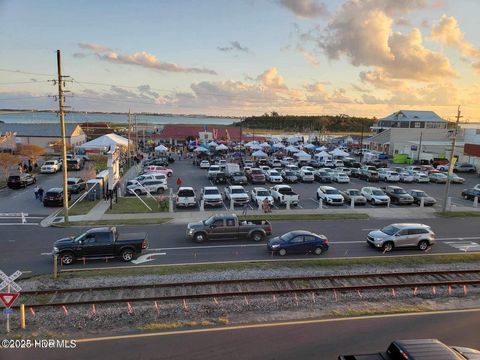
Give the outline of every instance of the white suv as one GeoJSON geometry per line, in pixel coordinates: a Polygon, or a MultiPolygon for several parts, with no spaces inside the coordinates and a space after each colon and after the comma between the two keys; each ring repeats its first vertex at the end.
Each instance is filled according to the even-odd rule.
{"type": "Polygon", "coordinates": [[[382,190],[380,188],[374,187],[363,187],[361,190],[361,194],[366,198],[369,203],[370,201],[372,205],[384,204],[387,205],[390,203],[390,199],[388,195],[382,190]]]}
{"type": "Polygon", "coordinates": [[[336,188],[329,186],[321,186],[317,189],[317,193],[316,195],[318,200],[322,199],[324,201],[329,205],[343,205],[344,201],[344,198],[336,188]]]}
{"type": "Polygon", "coordinates": [[[378,171],[379,175],[379,179],[384,181],[387,182],[399,182],[400,180],[400,176],[398,172],[386,169],[379,169],[378,171]]]}
{"type": "Polygon", "coordinates": [[[168,189],[166,182],[159,180],[146,180],[140,183],[138,182],[131,185],[127,186],[127,192],[131,194],[135,193],[138,195],[149,193],[153,193],[162,194],[168,189]]]}
{"type": "Polygon", "coordinates": [[[205,206],[222,206],[223,204],[223,199],[219,190],[218,187],[204,187],[201,192],[201,200],[203,200],[205,206]]]}
{"type": "Polygon", "coordinates": [[[225,188],[225,198],[229,201],[233,200],[234,204],[236,204],[243,205],[249,202],[249,197],[245,190],[243,186],[233,186],[233,185],[225,188]]]}
{"type": "Polygon", "coordinates": [[[197,198],[194,189],[191,187],[180,187],[177,192],[176,197],[176,207],[196,207],[197,205],[197,198]]]}
{"type": "Polygon", "coordinates": [[[41,167],[41,173],[55,173],[61,170],[62,167],[61,163],[57,160],[47,160],[41,167]]]}
{"type": "Polygon", "coordinates": [[[273,206],[274,202],[274,200],[269,190],[261,187],[255,187],[251,192],[251,198],[252,202],[258,206],[259,204],[263,203],[263,202],[266,198],[270,206],[273,206]]]}

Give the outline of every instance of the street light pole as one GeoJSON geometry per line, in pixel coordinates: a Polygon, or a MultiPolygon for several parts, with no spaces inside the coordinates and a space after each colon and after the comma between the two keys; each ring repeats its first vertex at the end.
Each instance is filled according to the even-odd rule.
{"type": "Polygon", "coordinates": [[[60,50],[57,50],[57,54],[58,88],[58,93],[59,109],[61,130],[62,144],[62,152],[63,164],[62,168],[63,172],[63,188],[64,192],[63,194],[64,216],[64,222],[67,223],[69,222],[68,209],[69,211],[68,191],[68,187],[67,178],[68,174],[66,150],[66,136],[64,116],[64,91],[63,87],[64,83],[64,76],[62,76],[61,61],[61,57],[60,50]]]}
{"type": "Polygon", "coordinates": [[[454,163],[453,162],[456,143],[456,139],[458,130],[459,122],[459,121],[461,117],[460,106],[459,104],[457,111],[457,117],[454,132],[452,143],[452,147],[449,159],[449,167],[447,177],[447,181],[445,186],[445,190],[443,202],[442,211],[444,212],[446,211],[449,193],[451,178],[451,176],[453,172],[454,163]]]}

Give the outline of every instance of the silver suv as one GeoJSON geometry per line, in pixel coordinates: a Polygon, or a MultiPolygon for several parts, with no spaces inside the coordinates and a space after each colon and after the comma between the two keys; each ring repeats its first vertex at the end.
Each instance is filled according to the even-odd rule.
{"type": "Polygon", "coordinates": [[[367,237],[367,243],[376,248],[380,248],[387,252],[391,251],[395,247],[418,247],[418,249],[424,251],[435,242],[435,234],[428,225],[412,223],[395,223],[387,226],[381,229],[370,232],[367,237]]]}

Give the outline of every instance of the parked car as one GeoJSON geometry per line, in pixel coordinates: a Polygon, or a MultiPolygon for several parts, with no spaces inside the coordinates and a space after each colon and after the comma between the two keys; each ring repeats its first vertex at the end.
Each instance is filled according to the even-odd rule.
{"type": "Polygon", "coordinates": [[[17,189],[22,187],[24,188],[28,186],[28,185],[35,184],[36,182],[36,177],[32,175],[25,173],[21,173],[23,174],[14,175],[10,175],[7,180],[7,186],[12,189],[17,189]]]}
{"type": "Polygon", "coordinates": [[[247,177],[245,175],[243,171],[239,171],[237,172],[233,172],[230,176],[230,180],[231,184],[240,185],[244,185],[248,183],[247,177]]]}
{"type": "Polygon", "coordinates": [[[435,158],[431,161],[431,165],[436,168],[438,169],[438,166],[442,166],[446,165],[448,168],[449,162],[449,160],[444,158],[435,158]]]}
{"type": "Polygon", "coordinates": [[[267,172],[271,170],[269,166],[265,165],[258,166],[259,170],[260,168],[266,177],[267,173],[267,172]]]}
{"type": "Polygon", "coordinates": [[[86,188],[86,182],[81,178],[76,177],[72,178],[67,178],[68,193],[72,193],[77,194],[85,190],[86,188]]]}
{"type": "Polygon", "coordinates": [[[243,161],[243,165],[244,169],[246,167],[253,168],[254,166],[254,162],[251,160],[245,160],[243,161]]]}
{"type": "Polygon", "coordinates": [[[212,186],[214,187],[206,187],[202,188],[200,198],[204,202],[204,206],[223,206],[223,199],[218,187],[212,186]]]}
{"type": "Polygon", "coordinates": [[[298,179],[297,176],[294,172],[287,170],[283,170],[281,173],[283,179],[285,183],[293,183],[297,182],[298,179]]]}
{"type": "Polygon", "coordinates": [[[147,235],[144,233],[120,234],[115,227],[107,228],[97,228],[91,229],[80,235],[75,237],[74,236],[58,240],[54,243],[53,250],[53,255],[57,255],[60,259],[63,265],[71,265],[76,259],[92,257],[119,257],[124,261],[128,262],[148,248],[147,235]]]}
{"type": "Polygon", "coordinates": [[[219,165],[211,165],[208,170],[207,176],[210,181],[214,176],[216,173],[221,171],[219,165]]]}
{"type": "Polygon", "coordinates": [[[321,186],[317,188],[316,196],[317,200],[318,200],[322,199],[326,204],[331,205],[343,205],[344,201],[344,198],[336,188],[329,186],[321,186]]]}
{"type": "Polygon", "coordinates": [[[249,197],[245,190],[243,186],[236,185],[232,185],[225,188],[224,192],[226,200],[231,201],[235,204],[239,205],[243,205],[249,202],[249,197]]]}
{"type": "Polygon", "coordinates": [[[177,208],[182,207],[196,207],[197,205],[197,197],[195,192],[193,188],[191,187],[179,187],[175,197],[175,203],[177,208]]]}
{"type": "Polygon", "coordinates": [[[40,171],[42,173],[55,173],[61,170],[62,166],[60,162],[57,160],[48,160],[41,166],[40,171]]]}
{"type": "Polygon", "coordinates": [[[261,241],[272,233],[272,224],[266,220],[242,220],[241,222],[235,214],[218,214],[212,216],[205,220],[198,222],[187,224],[186,237],[196,242],[200,243],[209,240],[231,240],[250,239],[257,242],[261,241]]]}
{"type": "Polygon", "coordinates": [[[299,172],[299,176],[301,181],[304,182],[313,182],[314,180],[314,173],[308,169],[302,168],[299,172]]]}
{"type": "Polygon", "coordinates": [[[342,172],[335,172],[333,177],[333,181],[339,183],[349,183],[350,181],[350,180],[349,176],[342,172]]]}
{"type": "Polygon", "coordinates": [[[448,176],[442,173],[438,172],[434,172],[429,174],[429,179],[431,183],[440,183],[444,184],[447,182],[448,178],[448,176]]]}
{"type": "Polygon", "coordinates": [[[367,243],[375,248],[379,248],[386,252],[388,252],[395,248],[404,247],[416,247],[420,250],[424,251],[429,247],[435,243],[435,234],[428,225],[415,223],[395,223],[378,230],[371,231],[367,236],[367,243]]]}
{"type": "Polygon", "coordinates": [[[413,197],[414,201],[414,204],[420,205],[422,200],[421,200],[423,197],[424,206],[432,206],[436,204],[436,200],[425,192],[425,191],[414,189],[412,189],[407,192],[413,197]]]}
{"type": "Polygon", "coordinates": [[[265,175],[261,169],[259,168],[252,168],[250,172],[247,173],[247,178],[251,184],[264,184],[266,183],[266,179],[265,175]]]}
{"type": "Polygon", "coordinates": [[[322,167],[329,168],[334,168],[335,166],[334,162],[331,160],[324,160],[320,162],[322,167]]]}
{"type": "Polygon", "coordinates": [[[461,194],[462,197],[467,200],[474,200],[476,196],[480,201],[480,189],[472,188],[468,188],[470,189],[464,189],[461,194]]]}
{"type": "Polygon", "coordinates": [[[358,178],[360,176],[361,170],[360,168],[351,168],[350,173],[352,173],[348,176],[355,178],[358,178]]]}
{"type": "Polygon", "coordinates": [[[272,196],[274,199],[274,201],[282,205],[287,205],[285,204],[290,203],[290,205],[294,206],[298,205],[299,201],[299,195],[295,193],[289,185],[276,185],[269,189],[272,196]]]}
{"type": "Polygon", "coordinates": [[[251,192],[251,195],[250,195],[252,202],[253,203],[258,206],[260,204],[266,199],[267,200],[269,205],[271,206],[274,204],[274,200],[269,190],[265,188],[261,187],[254,187],[251,192]]]}
{"type": "Polygon", "coordinates": [[[379,188],[375,187],[364,187],[361,189],[361,193],[367,200],[369,202],[373,205],[387,205],[390,203],[390,199],[388,195],[386,195],[384,191],[379,188]]]}
{"type": "Polygon", "coordinates": [[[403,188],[396,186],[387,186],[384,190],[386,194],[390,197],[391,202],[399,205],[401,204],[405,205],[409,205],[413,204],[414,200],[412,196],[406,192],[403,188]]]}
{"type": "Polygon", "coordinates": [[[370,170],[366,170],[365,172],[363,169],[359,176],[359,178],[368,182],[378,182],[379,180],[379,175],[377,171],[370,170]]]}
{"type": "Polygon", "coordinates": [[[284,157],[281,161],[282,166],[286,167],[287,165],[292,164],[295,160],[293,158],[289,157],[284,157]]]}
{"type": "Polygon", "coordinates": [[[299,181],[300,179],[300,170],[298,166],[293,164],[289,164],[285,166],[285,170],[288,171],[292,171],[297,177],[299,181]]]}
{"type": "Polygon", "coordinates": [[[414,180],[415,182],[420,183],[429,183],[430,181],[430,180],[427,174],[424,173],[419,171],[415,171],[413,172],[414,180]]]}
{"type": "Polygon", "coordinates": [[[171,177],[173,174],[173,170],[165,167],[164,166],[150,165],[145,167],[144,168],[144,173],[158,173],[166,175],[167,177],[171,177]]]}
{"type": "Polygon", "coordinates": [[[335,172],[341,172],[346,175],[349,176],[351,176],[352,170],[351,172],[351,168],[343,167],[339,167],[334,169],[335,172]]]}
{"type": "Polygon", "coordinates": [[[456,163],[454,166],[453,171],[456,172],[462,172],[475,173],[477,170],[475,165],[467,163],[456,163]]]}
{"type": "Polygon", "coordinates": [[[83,169],[84,165],[84,159],[82,158],[70,158],[72,159],[67,159],[67,169],[77,171],[83,169]]]}
{"type": "Polygon", "coordinates": [[[316,180],[321,183],[330,183],[333,181],[332,176],[331,174],[324,169],[318,169],[314,174],[316,180]]]}
{"type": "Polygon", "coordinates": [[[329,241],[326,236],[303,230],[295,230],[269,240],[267,244],[267,250],[273,253],[277,253],[282,256],[286,255],[288,253],[301,253],[305,254],[309,253],[313,253],[317,255],[321,255],[329,249],[329,241]]]}
{"type": "Polygon", "coordinates": [[[414,177],[411,173],[406,171],[401,171],[403,172],[399,172],[400,180],[400,182],[405,183],[413,183],[414,181],[414,177]]]}
{"type": "MultiPolygon", "coordinates": [[[[453,184],[463,184],[465,182],[465,178],[461,177],[454,173],[453,172],[450,176],[450,182],[453,184]]],[[[444,174],[447,176],[448,176],[445,172],[444,174]]]]}
{"type": "Polygon", "coordinates": [[[362,195],[360,190],[356,189],[348,189],[344,191],[340,191],[341,194],[344,198],[344,202],[347,204],[351,204],[352,198],[355,206],[360,205],[366,205],[367,201],[365,197],[362,195]]]}
{"type": "Polygon", "coordinates": [[[272,168],[281,168],[282,166],[282,164],[280,160],[278,159],[271,159],[269,163],[269,166],[272,168]]]}
{"type": "Polygon", "coordinates": [[[149,193],[153,193],[162,194],[168,189],[166,182],[162,180],[148,179],[150,180],[145,180],[136,184],[128,185],[126,189],[128,194],[134,194],[141,195],[149,193]]]}
{"type": "Polygon", "coordinates": [[[200,168],[203,169],[209,169],[210,165],[210,162],[207,160],[202,160],[200,163],[200,168]]]}
{"type": "Polygon", "coordinates": [[[226,174],[222,171],[221,171],[214,173],[211,179],[211,182],[214,184],[226,184],[227,182],[227,178],[226,174]]]}
{"type": "Polygon", "coordinates": [[[379,181],[380,180],[387,182],[399,182],[400,180],[400,176],[398,172],[389,170],[384,168],[378,170],[379,177],[379,181]]]}
{"type": "Polygon", "coordinates": [[[271,183],[282,183],[283,181],[283,179],[279,172],[275,170],[271,169],[266,172],[266,180],[271,183]]]}
{"type": "MultiPolygon", "coordinates": [[[[63,188],[51,188],[44,194],[43,199],[43,204],[45,207],[50,206],[63,206],[64,197],[64,193],[63,188]]],[[[68,193],[68,200],[70,200],[70,196],[68,193]]]]}

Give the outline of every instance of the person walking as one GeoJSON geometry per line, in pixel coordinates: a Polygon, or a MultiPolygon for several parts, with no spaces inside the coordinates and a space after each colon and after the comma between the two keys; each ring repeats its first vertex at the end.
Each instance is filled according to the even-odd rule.
{"type": "Polygon", "coordinates": [[[38,195],[39,187],[38,185],[35,185],[34,190],[35,199],[38,199],[38,195]]]}
{"type": "Polygon", "coordinates": [[[244,216],[247,215],[248,208],[248,204],[246,202],[243,206],[242,216],[243,214],[244,216]]]}
{"type": "Polygon", "coordinates": [[[38,190],[38,197],[41,202],[43,202],[44,189],[40,187],[38,190]]]}

